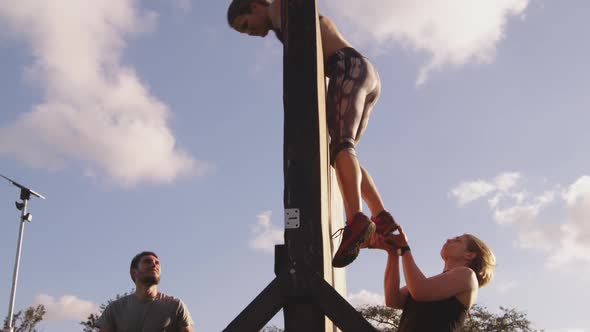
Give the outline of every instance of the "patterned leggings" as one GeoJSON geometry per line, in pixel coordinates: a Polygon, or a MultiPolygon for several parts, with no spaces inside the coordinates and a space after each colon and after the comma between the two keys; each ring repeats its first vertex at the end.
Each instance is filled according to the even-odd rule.
{"type": "Polygon", "coordinates": [[[326,100],[327,123],[330,136],[330,156],[332,164],[340,151],[347,149],[354,153],[354,148],[359,141],[367,125],[370,113],[380,94],[380,81],[378,73],[369,61],[353,48],[343,48],[334,53],[326,62],[326,74],[329,78],[326,100]]]}

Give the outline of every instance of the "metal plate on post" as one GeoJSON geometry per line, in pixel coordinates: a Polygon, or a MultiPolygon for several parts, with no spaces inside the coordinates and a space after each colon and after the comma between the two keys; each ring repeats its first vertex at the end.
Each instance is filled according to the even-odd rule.
{"type": "Polygon", "coordinates": [[[300,216],[299,209],[295,208],[291,209],[285,209],[285,229],[296,229],[300,227],[300,216]]]}

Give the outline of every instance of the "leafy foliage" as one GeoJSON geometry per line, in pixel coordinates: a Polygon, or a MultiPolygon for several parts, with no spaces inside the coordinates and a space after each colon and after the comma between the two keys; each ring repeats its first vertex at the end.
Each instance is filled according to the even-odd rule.
{"type": "MultiPolygon", "coordinates": [[[[487,310],[487,308],[476,304],[470,310],[469,315],[464,325],[461,330],[463,332],[495,332],[499,331],[508,332],[543,332],[535,330],[531,327],[531,323],[527,318],[525,313],[512,308],[507,308],[500,306],[500,313],[494,313],[487,310]]],[[[376,305],[356,308],[364,317],[376,327],[379,332],[394,332],[398,329],[402,311],[384,306],[376,305]]],[[[270,325],[263,328],[260,332],[283,332],[284,330],[272,325],[270,325]]]]}
{"type": "Polygon", "coordinates": [[[385,332],[394,332],[398,329],[401,316],[401,311],[384,306],[365,306],[357,309],[360,313],[380,331],[385,332]]]}
{"type": "Polygon", "coordinates": [[[507,308],[500,306],[501,313],[497,314],[491,313],[484,307],[475,304],[470,311],[469,317],[466,321],[462,330],[465,332],[472,332],[481,331],[485,332],[500,331],[529,332],[536,332],[531,327],[531,322],[526,318],[526,314],[513,308],[507,308]]]}
{"type": "MultiPolygon", "coordinates": [[[[19,311],[13,314],[13,324],[15,332],[40,332],[37,328],[37,324],[41,321],[46,312],[46,308],[42,305],[38,305],[35,307],[31,306],[24,311],[19,311]]],[[[4,321],[4,328],[7,329],[9,324],[8,317],[6,317],[4,321]]]]}
{"type": "MultiPolygon", "coordinates": [[[[494,332],[498,331],[517,332],[537,332],[531,327],[531,323],[527,318],[525,313],[512,308],[500,307],[500,313],[496,314],[487,310],[487,308],[476,304],[470,309],[468,318],[461,330],[463,332],[494,332]]],[[[397,330],[401,316],[401,310],[392,309],[384,306],[366,306],[358,309],[365,318],[369,321],[381,332],[393,332],[397,330]]]]}

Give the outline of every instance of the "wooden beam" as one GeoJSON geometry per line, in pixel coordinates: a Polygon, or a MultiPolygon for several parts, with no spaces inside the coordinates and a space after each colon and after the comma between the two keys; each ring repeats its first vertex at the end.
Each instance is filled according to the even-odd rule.
{"type": "Polygon", "coordinates": [[[226,332],[246,332],[250,331],[254,332],[260,331],[276,314],[285,304],[287,301],[281,291],[281,285],[282,283],[280,277],[277,277],[226,327],[223,331],[226,332]]]}
{"type": "Polygon", "coordinates": [[[331,233],[343,225],[343,208],[334,173],[329,164],[328,133],[326,123],[325,98],[325,83],[321,42],[316,0],[282,0],[282,28],[284,44],[284,86],[283,90],[284,108],[284,175],[285,245],[275,246],[275,279],[224,331],[256,332],[278,311],[277,306],[283,305],[286,332],[336,332],[338,326],[344,331],[362,332],[375,330],[345,299],[346,293],[344,269],[334,269],[331,264],[331,257],[339,242],[331,242],[331,233]]]}
{"type": "Polygon", "coordinates": [[[317,273],[322,277],[327,273],[331,279],[331,265],[328,270],[325,265],[330,263],[330,257],[325,262],[324,251],[324,244],[330,244],[324,238],[329,229],[327,225],[329,213],[327,168],[328,162],[327,139],[324,104],[324,80],[323,71],[322,51],[317,19],[316,0],[282,0],[282,28],[284,44],[284,184],[284,205],[286,214],[299,212],[299,222],[292,225],[287,224],[285,231],[285,242],[288,256],[295,271],[294,275],[297,294],[292,294],[301,299],[305,298],[309,300],[284,306],[285,331],[295,331],[324,332],[326,328],[326,321],[324,313],[312,303],[308,287],[306,287],[308,272],[317,273]]]}

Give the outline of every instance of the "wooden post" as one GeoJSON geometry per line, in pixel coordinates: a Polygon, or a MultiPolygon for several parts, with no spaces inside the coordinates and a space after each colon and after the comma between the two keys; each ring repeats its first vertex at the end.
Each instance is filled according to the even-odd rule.
{"type": "Polygon", "coordinates": [[[293,295],[301,299],[300,303],[288,304],[284,309],[285,327],[287,331],[325,331],[325,317],[322,311],[311,302],[302,299],[312,299],[306,278],[308,273],[313,271],[323,278],[326,274],[331,279],[331,262],[329,254],[325,257],[324,245],[329,243],[321,229],[328,230],[328,164],[327,137],[325,121],[324,83],[321,41],[319,34],[315,1],[305,0],[289,0],[282,3],[282,26],[284,46],[284,183],[284,205],[286,213],[299,213],[299,221],[291,226],[288,222],[285,231],[285,242],[288,257],[295,271],[293,275],[297,291],[293,295]]]}
{"type": "Polygon", "coordinates": [[[342,215],[342,205],[330,199],[340,199],[333,171],[329,165],[328,138],[325,107],[325,83],[321,42],[316,0],[282,0],[282,29],[284,44],[284,177],[285,245],[275,246],[275,278],[256,299],[245,308],[224,331],[233,332],[257,332],[283,307],[286,332],[336,332],[337,326],[344,332],[377,331],[345,299],[335,288],[345,293],[343,269],[334,270],[331,264],[332,251],[338,246],[332,243],[330,236],[333,228],[343,224],[342,215]]]}

